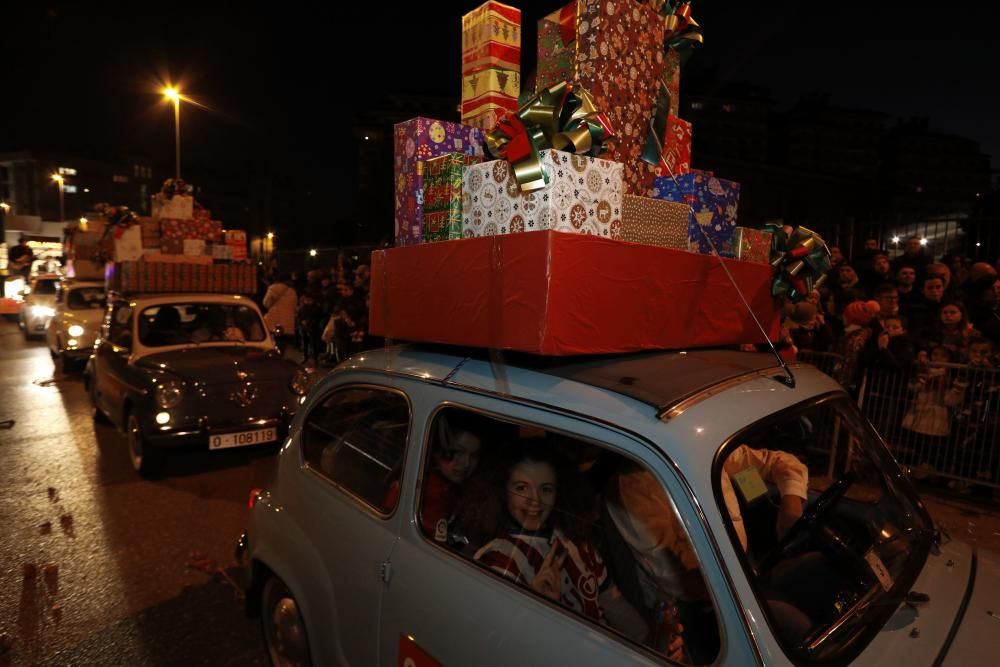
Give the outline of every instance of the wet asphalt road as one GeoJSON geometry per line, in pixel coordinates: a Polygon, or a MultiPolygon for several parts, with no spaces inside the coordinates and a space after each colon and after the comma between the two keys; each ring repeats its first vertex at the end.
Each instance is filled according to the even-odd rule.
{"type": "Polygon", "coordinates": [[[112,427],[92,421],[81,375],[65,376],[55,369],[44,342],[26,342],[14,323],[0,319],[0,420],[15,419],[14,427],[0,430],[0,635],[0,667],[24,665],[268,665],[257,619],[246,618],[236,588],[227,580],[234,544],[244,527],[249,489],[265,485],[273,470],[276,447],[224,451],[178,450],[167,461],[162,479],[144,481],[133,472],[125,448],[125,438],[112,427]]]}

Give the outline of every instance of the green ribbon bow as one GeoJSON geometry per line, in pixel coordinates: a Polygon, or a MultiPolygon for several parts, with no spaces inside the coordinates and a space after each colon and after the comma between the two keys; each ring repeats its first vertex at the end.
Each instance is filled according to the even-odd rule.
{"type": "Polygon", "coordinates": [[[819,288],[825,280],[828,272],[832,267],[831,256],[827,245],[820,235],[804,227],[796,227],[789,236],[782,226],[774,223],[767,223],[763,229],[772,233],[771,264],[776,270],[771,289],[772,296],[783,296],[793,303],[803,300],[812,291],[819,288]]]}
{"type": "Polygon", "coordinates": [[[492,157],[509,161],[517,182],[524,193],[546,187],[549,178],[542,165],[539,151],[548,148],[596,157],[607,151],[606,141],[614,136],[614,130],[606,115],[599,111],[589,92],[564,81],[549,87],[528,98],[515,113],[509,112],[500,119],[494,129],[486,134],[486,148],[492,157]]]}

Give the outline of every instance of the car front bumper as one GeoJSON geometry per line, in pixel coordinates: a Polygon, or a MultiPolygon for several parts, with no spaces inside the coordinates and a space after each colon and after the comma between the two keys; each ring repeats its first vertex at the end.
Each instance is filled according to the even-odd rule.
{"type": "Polygon", "coordinates": [[[249,420],[239,425],[228,424],[223,427],[214,426],[207,418],[199,419],[197,425],[188,426],[160,425],[153,424],[144,431],[143,437],[148,443],[157,447],[180,447],[195,446],[209,448],[211,436],[274,428],[277,436],[273,441],[236,447],[237,448],[272,445],[281,441],[287,436],[292,414],[284,412],[279,417],[273,418],[249,420]]]}

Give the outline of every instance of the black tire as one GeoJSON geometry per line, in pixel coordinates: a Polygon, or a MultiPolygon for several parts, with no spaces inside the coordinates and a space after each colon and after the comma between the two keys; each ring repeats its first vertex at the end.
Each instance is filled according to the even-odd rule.
{"type": "Polygon", "coordinates": [[[60,364],[63,375],[75,374],[80,368],[80,361],[72,358],[63,353],[60,360],[60,364]]]}
{"type": "Polygon", "coordinates": [[[276,667],[307,667],[311,665],[311,659],[305,625],[296,600],[286,585],[275,576],[270,576],[264,584],[261,595],[260,617],[265,641],[272,664],[276,667]]]}
{"type": "Polygon", "coordinates": [[[135,414],[130,412],[126,418],[126,433],[128,453],[135,471],[144,477],[153,477],[158,475],[162,466],[163,452],[160,448],[153,446],[146,442],[135,414]]]}

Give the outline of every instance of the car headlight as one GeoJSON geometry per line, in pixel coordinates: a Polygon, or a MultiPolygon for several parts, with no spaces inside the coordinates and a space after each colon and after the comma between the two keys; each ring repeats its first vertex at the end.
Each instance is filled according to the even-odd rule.
{"type": "Polygon", "coordinates": [[[31,307],[31,313],[33,317],[46,317],[50,318],[55,315],[55,311],[52,307],[41,305],[35,305],[31,307]]]}
{"type": "Polygon", "coordinates": [[[85,333],[85,329],[80,325],[74,324],[68,327],[67,332],[71,337],[77,338],[81,337],[85,333]]]}
{"type": "Polygon", "coordinates": [[[167,380],[156,387],[154,394],[154,398],[158,406],[167,409],[173,408],[180,404],[183,397],[183,384],[175,380],[167,380]]]}
{"type": "Polygon", "coordinates": [[[299,396],[303,396],[308,392],[311,382],[311,370],[304,368],[299,368],[295,373],[292,378],[289,385],[292,392],[299,396]]]}

